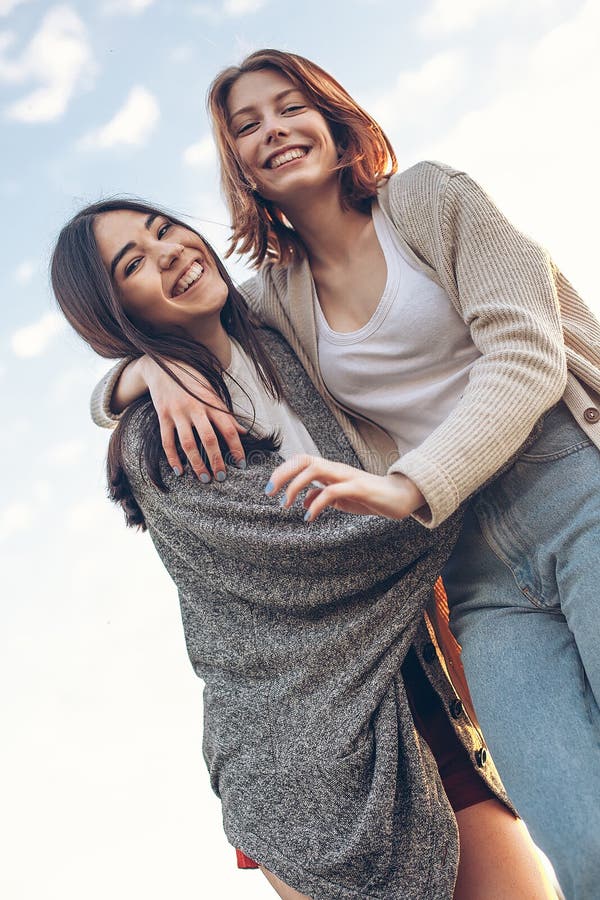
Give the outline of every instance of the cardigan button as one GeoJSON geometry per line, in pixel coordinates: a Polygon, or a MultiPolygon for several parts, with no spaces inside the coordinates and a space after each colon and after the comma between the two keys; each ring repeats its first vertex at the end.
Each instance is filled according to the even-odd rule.
{"type": "Polygon", "coordinates": [[[583,416],[585,420],[589,423],[597,423],[600,419],[600,411],[595,407],[589,407],[584,411],[583,416]]]}
{"type": "Polygon", "coordinates": [[[450,710],[451,716],[455,719],[459,719],[463,713],[463,705],[460,699],[454,699],[450,705],[450,710]]]}
{"type": "Polygon", "coordinates": [[[483,768],[485,766],[487,759],[487,751],[485,747],[482,747],[475,751],[475,759],[476,763],[479,768],[483,768]]]}
{"type": "Polygon", "coordinates": [[[423,645],[422,650],[423,659],[429,664],[430,664],[435,660],[437,655],[435,647],[431,641],[423,645]]]}

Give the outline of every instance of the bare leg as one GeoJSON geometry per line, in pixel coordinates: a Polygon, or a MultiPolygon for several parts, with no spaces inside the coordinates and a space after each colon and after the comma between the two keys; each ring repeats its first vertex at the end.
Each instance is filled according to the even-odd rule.
{"type": "MultiPolygon", "coordinates": [[[[548,878],[532,841],[522,822],[518,820],[497,800],[489,800],[460,811],[456,814],[459,829],[461,849],[459,867],[454,900],[556,900],[557,895],[548,878]]],[[[307,896],[290,887],[269,871],[261,867],[266,878],[282,900],[312,900],[307,896]]]]}
{"type": "Polygon", "coordinates": [[[460,858],[457,881],[454,896],[455,900],[556,900],[557,895],[548,878],[534,844],[521,820],[517,820],[499,801],[492,799],[461,810],[456,815],[460,838],[460,858]]]}
{"type": "Polygon", "coordinates": [[[271,872],[261,866],[261,870],[271,885],[282,900],[311,900],[311,898],[300,893],[287,885],[271,872]]]}

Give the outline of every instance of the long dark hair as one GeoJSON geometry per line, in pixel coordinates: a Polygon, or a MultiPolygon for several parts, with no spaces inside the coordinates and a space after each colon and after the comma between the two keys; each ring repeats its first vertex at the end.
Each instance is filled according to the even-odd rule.
{"type": "MultiPolygon", "coordinates": [[[[282,399],[282,390],[276,371],[262,345],[256,323],[252,318],[244,299],[233,283],[217,254],[198,232],[165,210],[140,200],[127,198],[111,198],[87,206],[75,215],[60,232],[51,260],[51,283],[59,306],[72,327],[99,355],[112,359],[127,357],[134,359],[145,354],[152,359],[190,395],[196,396],[166,364],[164,358],[175,359],[195,369],[231,411],[233,403],[223,375],[223,368],[213,353],[184,333],[160,333],[150,326],[129,317],[123,307],[111,278],[102,260],[94,233],[94,223],[97,217],[108,212],[129,210],[149,215],[165,216],[168,220],[199,235],[228,289],[228,296],[221,312],[221,324],[253,361],[262,384],[275,399],[282,399]]],[[[127,524],[145,529],[144,516],[132,493],[123,463],[123,438],[127,424],[142,405],[147,408],[140,413],[140,462],[155,486],[165,493],[168,489],[160,469],[165,460],[156,413],[146,397],[141,399],[128,408],[111,437],[107,462],[109,497],[124,508],[127,524]]],[[[250,430],[240,439],[250,458],[257,458],[257,453],[278,449],[278,438],[274,435],[262,439],[252,433],[253,420],[245,423],[250,430]]],[[[221,449],[227,456],[227,448],[220,438],[221,449]]],[[[208,462],[201,447],[204,460],[208,462]]]]}
{"type": "Polygon", "coordinates": [[[251,261],[257,268],[267,259],[287,266],[305,254],[304,246],[298,234],[289,226],[280,208],[251,189],[244,172],[230,127],[228,105],[230,91],[238,79],[245,74],[268,69],[282,74],[298,87],[327,121],[340,154],[337,168],[343,206],[364,211],[368,210],[380,184],[397,170],[397,160],[391,143],[379,125],[350,95],[334,77],[310,60],[297,54],[271,49],[263,49],[250,53],[239,66],[228,67],[216,76],[208,90],[207,101],[220,161],[222,189],[230,212],[233,228],[228,256],[236,251],[242,254],[249,253],[251,261]]]}

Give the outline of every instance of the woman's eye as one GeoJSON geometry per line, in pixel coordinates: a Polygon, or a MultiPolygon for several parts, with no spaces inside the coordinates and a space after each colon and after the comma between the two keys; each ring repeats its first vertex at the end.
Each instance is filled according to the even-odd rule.
{"type": "Polygon", "coordinates": [[[293,112],[295,112],[303,110],[307,107],[301,104],[293,104],[288,106],[284,109],[284,113],[293,112]]]}
{"type": "Polygon", "coordinates": [[[248,133],[253,130],[257,126],[258,122],[248,122],[238,128],[237,132],[237,136],[239,136],[248,133]]]}
{"type": "Polygon", "coordinates": [[[141,258],[136,258],[127,264],[124,270],[124,274],[126,278],[135,272],[139,266],[141,262],[141,258]]]}
{"type": "Polygon", "coordinates": [[[157,232],[157,236],[159,240],[167,233],[172,226],[172,222],[166,222],[160,226],[157,232]]]}

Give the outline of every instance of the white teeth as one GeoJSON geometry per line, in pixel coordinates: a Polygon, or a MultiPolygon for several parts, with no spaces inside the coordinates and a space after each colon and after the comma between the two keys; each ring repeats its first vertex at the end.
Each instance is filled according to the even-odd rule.
{"type": "Polygon", "coordinates": [[[294,148],[272,158],[269,163],[269,168],[276,168],[294,159],[304,157],[307,153],[306,149],[294,148]]]}
{"type": "Polygon", "coordinates": [[[178,296],[185,292],[194,283],[200,278],[204,271],[203,267],[199,262],[195,261],[178,281],[173,290],[173,296],[178,296]]]}

